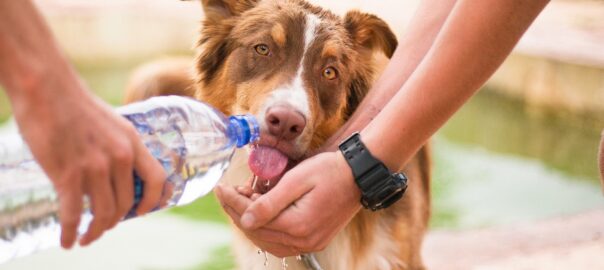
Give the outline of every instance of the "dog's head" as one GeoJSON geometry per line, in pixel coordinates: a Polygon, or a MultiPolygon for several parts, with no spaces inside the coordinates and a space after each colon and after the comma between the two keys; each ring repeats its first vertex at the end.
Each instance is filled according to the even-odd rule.
{"type": "Polygon", "coordinates": [[[368,91],[373,78],[373,64],[374,52],[380,51],[390,58],[397,45],[396,38],[385,22],[375,16],[355,11],[347,13],[343,18],[301,0],[202,0],[205,16],[199,42],[199,52],[196,65],[198,72],[198,97],[228,114],[250,113],[258,117],[261,128],[261,139],[257,151],[251,153],[250,168],[263,179],[275,178],[282,174],[288,161],[300,159],[307,151],[317,148],[345,122],[368,91]]]}

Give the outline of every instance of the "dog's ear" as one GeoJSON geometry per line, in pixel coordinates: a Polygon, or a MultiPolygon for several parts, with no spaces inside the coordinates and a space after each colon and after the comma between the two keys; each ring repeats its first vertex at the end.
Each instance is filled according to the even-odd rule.
{"type": "Polygon", "coordinates": [[[245,11],[254,7],[259,0],[202,0],[202,4],[204,12],[206,19],[213,20],[220,20],[235,16],[238,16],[245,11]]]}
{"type": "Polygon", "coordinates": [[[398,44],[396,37],[389,27],[386,22],[374,15],[360,12],[358,11],[349,11],[344,18],[344,25],[351,35],[354,42],[364,47],[373,51],[379,49],[389,58],[392,56],[398,44]]]}
{"type": "Polygon", "coordinates": [[[254,7],[259,0],[202,0],[202,4],[205,15],[198,44],[199,52],[197,59],[197,68],[200,82],[207,84],[213,79],[225,60],[232,50],[229,38],[232,29],[234,21],[229,19],[240,15],[244,12],[254,7]]]}
{"type": "Polygon", "coordinates": [[[346,113],[347,118],[351,116],[358,106],[369,90],[374,74],[374,69],[372,53],[377,50],[381,50],[389,59],[392,56],[398,44],[396,37],[387,24],[377,16],[357,11],[349,11],[344,18],[344,26],[350,34],[353,41],[357,47],[361,57],[358,61],[362,62],[353,74],[348,93],[346,113]]]}

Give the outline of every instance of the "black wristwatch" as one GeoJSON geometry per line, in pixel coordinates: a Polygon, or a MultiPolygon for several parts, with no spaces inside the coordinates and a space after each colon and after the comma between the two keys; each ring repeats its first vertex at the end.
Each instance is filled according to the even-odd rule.
{"type": "Polygon", "coordinates": [[[365,208],[375,211],[388,207],[403,197],[407,187],[407,177],[402,173],[391,173],[387,167],[379,160],[372,156],[370,152],[362,142],[359,133],[355,132],[340,144],[339,148],[351,169],[356,183],[362,192],[361,203],[365,208]]]}

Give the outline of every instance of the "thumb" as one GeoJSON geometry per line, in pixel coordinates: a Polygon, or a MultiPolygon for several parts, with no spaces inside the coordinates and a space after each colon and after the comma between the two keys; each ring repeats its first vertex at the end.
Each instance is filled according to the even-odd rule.
{"type": "Polygon", "coordinates": [[[152,155],[139,138],[135,138],[135,152],[134,169],[144,183],[143,192],[143,196],[137,207],[136,212],[137,215],[141,215],[150,211],[160,205],[160,200],[162,196],[162,193],[167,176],[161,165],[152,155]]]}
{"type": "Polygon", "coordinates": [[[256,229],[265,225],[278,216],[283,211],[296,201],[311,189],[313,187],[297,174],[295,168],[284,175],[280,181],[272,190],[256,199],[248,208],[241,217],[240,224],[246,229],[256,229]]]}

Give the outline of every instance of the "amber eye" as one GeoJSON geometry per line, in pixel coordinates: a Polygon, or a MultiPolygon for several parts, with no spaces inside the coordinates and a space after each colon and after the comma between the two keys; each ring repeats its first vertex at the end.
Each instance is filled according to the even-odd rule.
{"type": "Polygon", "coordinates": [[[337,78],[337,73],[336,69],[332,67],[327,67],[329,68],[324,69],[322,74],[324,78],[328,80],[332,80],[337,78]]]}
{"type": "Polygon", "coordinates": [[[261,55],[266,56],[269,54],[270,50],[268,46],[269,45],[263,44],[259,44],[254,47],[256,52],[261,55]]]}

